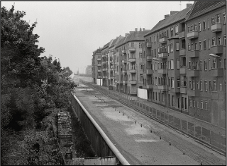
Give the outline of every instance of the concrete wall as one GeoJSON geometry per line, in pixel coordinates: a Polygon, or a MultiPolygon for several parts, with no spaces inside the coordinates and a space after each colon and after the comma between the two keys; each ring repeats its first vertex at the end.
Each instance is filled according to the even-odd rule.
{"type": "Polygon", "coordinates": [[[90,141],[91,145],[93,149],[99,157],[103,157],[110,156],[116,157],[117,161],[117,163],[124,165],[129,165],[129,164],[116,148],[103,131],[98,125],[87,111],[82,105],[76,97],[77,96],[71,95],[71,101],[72,107],[74,114],[79,120],[84,131],[86,135],[90,141]]]}

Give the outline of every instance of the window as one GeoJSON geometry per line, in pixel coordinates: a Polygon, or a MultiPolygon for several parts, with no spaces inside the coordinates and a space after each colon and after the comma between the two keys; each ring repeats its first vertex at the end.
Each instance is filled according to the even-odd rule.
{"type": "Polygon", "coordinates": [[[194,44],[192,42],[191,44],[191,51],[195,50],[194,49],[194,46],[193,48],[194,44]]]}
{"type": "Polygon", "coordinates": [[[205,103],[204,109],[207,110],[208,109],[207,104],[207,100],[205,103]]]}
{"type": "Polygon", "coordinates": [[[222,91],[222,83],[220,83],[220,87],[219,90],[222,91]]]}
{"type": "Polygon", "coordinates": [[[209,91],[212,91],[212,85],[210,80],[209,83],[209,91]]]}
{"type": "Polygon", "coordinates": [[[208,91],[208,88],[207,81],[204,81],[204,87],[205,91],[208,91]]]}
{"type": "Polygon", "coordinates": [[[216,44],[215,39],[216,41],[215,37],[213,37],[211,42],[211,46],[215,46],[216,44]]]}
{"type": "Polygon", "coordinates": [[[179,51],[179,43],[176,43],[176,51],[179,51]]]}
{"type": "Polygon", "coordinates": [[[203,21],[203,30],[207,29],[206,28],[206,21],[203,21]]]}
{"type": "Polygon", "coordinates": [[[221,45],[221,37],[218,37],[218,45],[221,45]]]}
{"type": "Polygon", "coordinates": [[[201,109],[203,109],[203,101],[201,101],[201,109]]]}
{"type": "Polygon", "coordinates": [[[206,40],[203,41],[203,47],[205,51],[206,49],[206,40]]]}
{"type": "Polygon", "coordinates": [[[226,59],[224,59],[224,69],[226,69],[226,59]]]}
{"type": "Polygon", "coordinates": [[[226,46],[226,35],[224,35],[223,40],[223,45],[226,46]]]}
{"type": "Polygon", "coordinates": [[[211,25],[214,25],[215,23],[215,19],[213,18],[211,18],[211,25]]]}
{"type": "Polygon", "coordinates": [[[203,91],[202,80],[200,80],[200,91],[203,91]]]}
{"type": "Polygon", "coordinates": [[[177,69],[180,69],[180,63],[178,58],[177,61],[177,69]]]}
{"type": "Polygon", "coordinates": [[[210,27],[209,17],[207,20],[207,29],[211,28],[210,27]]]}
{"type": "Polygon", "coordinates": [[[198,25],[199,31],[201,31],[201,25],[200,21],[198,25]]]}
{"type": "Polygon", "coordinates": [[[199,101],[197,101],[197,108],[199,108],[199,101]]]}
{"type": "Polygon", "coordinates": [[[197,90],[199,90],[199,80],[197,83],[197,90]]]}
{"type": "Polygon", "coordinates": [[[224,19],[223,24],[226,24],[226,15],[227,14],[223,13],[223,21],[224,19]]]}
{"type": "Polygon", "coordinates": [[[191,49],[191,46],[189,42],[188,44],[188,51],[192,50],[191,49]]]}
{"type": "Polygon", "coordinates": [[[197,30],[197,25],[195,23],[194,28],[196,32],[197,30]]]}
{"type": "Polygon", "coordinates": [[[217,91],[216,80],[213,80],[213,91],[217,91]]]}
{"type": "Polygon", "coordinates": [[[189,107],[192,107],[193,106],[193,102],[194,101],[190,100],[190,104],[189,107]]]}
{"type": "Polygon", "coordinates": [[[172,60],[170,60],[170,69],[174,69],[174,61],[172,60]]]}
{"type": "Polygon", "coordinates": [[[199,45],[199,50],[202,50],[202,42],[200,40],[199,45]]]}
{"type": "Polygon", "coordinates": [[[188,25],[188,32],[190,32],[190,27],[188,25]]]}
{"type": "Polygon", "coordinates": [[[173,43],[171,43],[170,46],[170,51],[172,54],[173,50],[173,43]]]}
{"type": "Polygon", "coordinates": [[[220,20],[220,14],[218,14],[217,17],[217,23],[218,23],[222,22],[220,20]]]}
{"type": "Polygon", "coordinates": [[[194,109],[195,107],[196,103],[195,105],[195,99],[193,103],[194,109]]]}
{"type": "Polygon", "coordinates": [[[139,48],[141,48],[141,43],[139,43],[139,48]]]}
{"type": "Polygon", "coordinates": [[[171,80],[171,88],[174,88],[174,77],[172,77],[171,80]]]}
{"type": "Polygon", "coordinates": [[[171,38],[174,34],[173,35],[173,31],[174,33],[173,28],[171,28],[170,32],[171,34],[171,38]]]}
{"type": "Polygon", "coordinates": [[[175,33],[177,36],[178,32],[178,26],[179,25],[175,26],[175,33]]]}
{"type": "Polygon", "coordinates": [[[194,50],[198,50],[198,45],[199,44],[195,43],[194,48],[194,50]]]}

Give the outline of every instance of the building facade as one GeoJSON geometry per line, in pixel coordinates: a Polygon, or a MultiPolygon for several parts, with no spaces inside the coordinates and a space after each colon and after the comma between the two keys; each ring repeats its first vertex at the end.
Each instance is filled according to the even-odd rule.
{"type": "Polygon", "coordinates": [[[221,127],[225,127],[226,100],[226,8],[225,1],[198,2],[199,1],[195,3],[190,15],[186,21],[186,35],[185,33],[187,47],[186,52],[186,77],[188,81],[188,85],[186,89],[189,102],[189,115],[208,122],[221,127]]]}

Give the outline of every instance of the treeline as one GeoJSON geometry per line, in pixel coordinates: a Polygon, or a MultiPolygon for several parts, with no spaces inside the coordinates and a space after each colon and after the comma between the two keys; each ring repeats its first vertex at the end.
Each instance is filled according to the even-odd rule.
{"type": "Polygon", "coordinates": [[[69,68],[70,67],[62,68],[60,63],[57,59],[53,59],[52,56],[46,57],[39,56],[44,52],[44,48],[37,46],[39,36],[33,33],[33,31],[36,26],[37,22],[35,22],[31,25],[22,18],[27,14],[23,11],[15,11],[14,6],[12,8],[8,10],[5,7],[1,7],[1,139],[1,165],[16,165],[20,164],[25,165],[31,165],[62,164],[61,157],[58,147],[56,145],[56,139],[53,134],[52,123],[57,112],[61,109],[67,110],[70,105],[69,100],[70,92],[75,85],[69,76],[73,73],[69,68]]]}

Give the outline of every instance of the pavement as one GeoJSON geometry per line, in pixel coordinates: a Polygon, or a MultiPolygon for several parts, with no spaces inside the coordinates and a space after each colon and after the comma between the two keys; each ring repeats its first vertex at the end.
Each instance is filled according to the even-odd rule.
{"type": "Polygon", "coordinates": [[[97,91],[89,87],[80,84],[80,86],[75,89],[75,94],[87,110],[100,126],[130,164],[139,165],[143,164],[148,165],[198,165],[203,164],[218,165],[225,164],[225,157],[199,144],[192,139],[177,132],[145,116],[113,99],[103,95],[97,91]]]}

